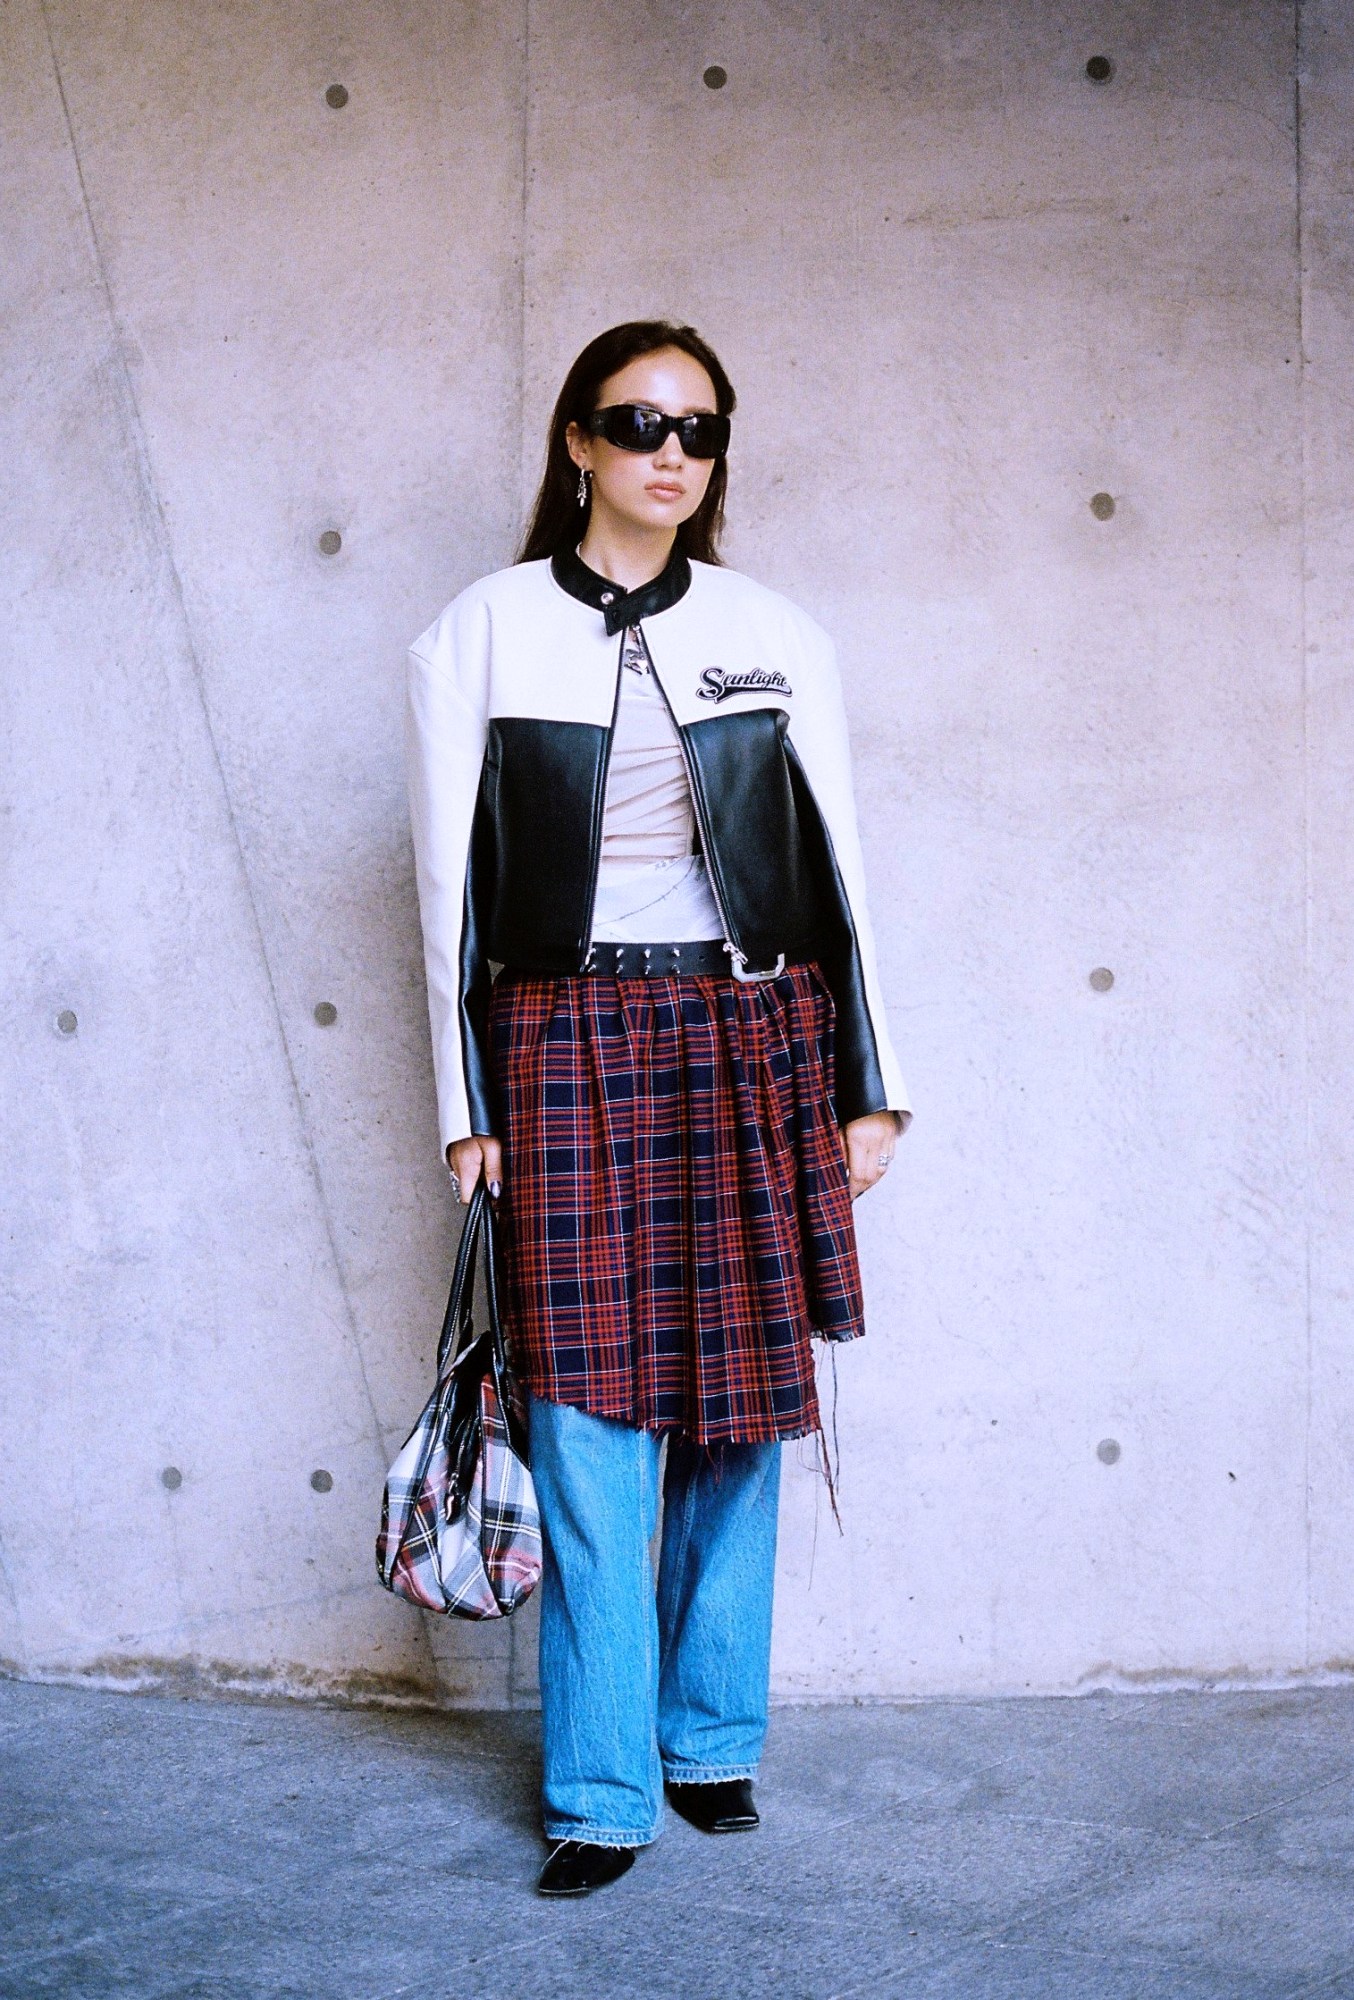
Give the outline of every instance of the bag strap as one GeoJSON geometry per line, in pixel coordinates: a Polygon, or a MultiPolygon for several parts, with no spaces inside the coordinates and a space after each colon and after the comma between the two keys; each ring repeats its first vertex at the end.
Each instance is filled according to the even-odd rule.
{"type": "Polygon", "coordinates": [[[528,1437],[518,1413],[500,1308],[497,1220],[492,1206],[486,1203],[483,1224],[483,1247],[491,1363],[499,1405],[511,1447],[524,1463],[529,1461],[528,1437]]]}
{"type": "Polygon", "coordinates": [[[489,1326],[496,1373],[501,1376],[507,1369],[506,1344],[502,1325],[499,1295],[498,1253],[496,1230],[497,1226],[492,1207],[486,1204],[483,1226],[483,1249],[489,1326]]]}
{"type": "Polygon", "coordinates": [[[474,1189],[458,1250],[438,1349],[437,1374],[439,1382],[444,1381],[465,1347],[475,1338],[473,1320],[475,1279],[479,1258],[483,1257],[488,1315],[489,1361],[500,1406],[513,1448],[523,1460],[527,1458],[526,1433],[517,1415],[500,1302],[499,1261],[496,1217],[482,1177],[474,1189]]]}
{"type": "MultiPolygon", "coordinates": [[[[437,1353],[436,1369],[439,1380],[446,1374],[460,1350],[473,1336],[473,1308],[475,1275],[481,1235],[485,1235],[489,1197],[482,1177],[474,1189],[458,1247],[437,1353]]],[[[496,1315],[491,1303],[491,1319],[496,1315]]]]}

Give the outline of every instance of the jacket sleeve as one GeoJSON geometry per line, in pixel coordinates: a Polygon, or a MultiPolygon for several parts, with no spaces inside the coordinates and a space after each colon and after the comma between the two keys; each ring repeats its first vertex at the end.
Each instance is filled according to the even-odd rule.
{"type": "Polygon", "coordinates": [[[864,870],[853,791],[849,742],[835,651],[827,635],[813,625],[804,637],[805,661],[788,738],[804,836],[813,856],[823,914],[822,967],[834,999],[837,1021],[835,1054],[837,1114],[841,1123],[877,1110],[892,1109],[904,1130],[913,1116],[888,1030],[865,891],[864,870]]]}
{"type": "Polygon", "coordinates": [[[442,1153],[453,1139],[494,1132],[494,1109],[487,1062],[486,1025],[491,981],[483,935],[492,857],[489,816],[480,805],[488,728],[489,635],[484,605],[459,598],[410,650],[406,710],[406,749],[410,814],[423,940],[442,1153]]]}

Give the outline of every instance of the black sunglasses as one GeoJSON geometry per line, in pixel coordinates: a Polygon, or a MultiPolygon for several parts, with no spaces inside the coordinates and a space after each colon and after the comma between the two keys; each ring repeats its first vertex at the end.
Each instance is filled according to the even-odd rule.
{"type": "Polygon", "coordinates": [[[705,412],[676,417],[639,404],[619,404],[596,410],[588,421],[588,430],[619,449],[639,453],[654,453],[674,433],[686,455],[696,459],[715,459],[728,452],[731,427],[729,416],[705,412]]]}

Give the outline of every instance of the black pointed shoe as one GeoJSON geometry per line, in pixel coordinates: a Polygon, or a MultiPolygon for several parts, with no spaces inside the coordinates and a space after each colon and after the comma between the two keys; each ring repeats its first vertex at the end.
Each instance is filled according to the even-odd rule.
{"type": "Polygon", "coordinates": [[[628,1871],[635,1859],[636,1849],[604,1846],[566,1838],[554,1845],[545,1863],[538,1881],[538,1892],[544,1896],[559,1897],[585,1895],[614,1881],[628,1871]]]}
{"type": "Polygon", "coordinates": [[[714,1782],[669,1783],[666,1788],[668,1798],[675,1811],[691,1824],[706,1833],[727,1833],[754,1829],[761,1823],[753,1799],[751,1779],[741,1778],[714,1782]]]}

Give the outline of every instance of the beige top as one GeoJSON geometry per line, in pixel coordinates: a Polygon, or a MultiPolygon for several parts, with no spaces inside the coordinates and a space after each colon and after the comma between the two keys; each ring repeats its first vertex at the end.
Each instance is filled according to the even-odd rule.
{"type": "Polygon", "coordinates": [[[694,811],[684,759],[668,705],[653,673],[641,632],[634,628],[626,633],[603,819],[602,843],[592,936],[597,941],[680,941],[721,938],[723,929],[701,857],[696,856],[694,811]]]}
{"type": "Polygon", "coordinates": [[[609,768],[602,837],[602,864],[650,862],[690,854],[694,847],[694,814],[686,770],[677,734],[666,702],[652,672],[641,633],[631,630],[625,634],[621,680],[609,768]]]}

